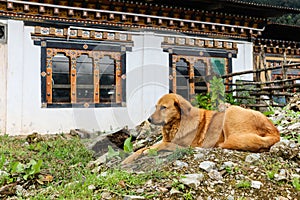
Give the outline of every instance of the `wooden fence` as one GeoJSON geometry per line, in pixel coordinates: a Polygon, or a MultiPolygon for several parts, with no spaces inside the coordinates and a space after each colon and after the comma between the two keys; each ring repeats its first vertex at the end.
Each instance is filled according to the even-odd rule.
{"type": "Polygon", "coordinates": [[[258,109],[271,106],[274,107],[284,107],[288,102],[291,97],[296,93],[300,93],[300,63],[295,63],[293,64],[284,64],[279,66],[271,67],[263,67],[259,69],[251,70],[240,72],[233,73],[222,76],[225,80],[226,89],[226,93],[231,93],[237,99],[239,103],[243,104],[248,107],[258,109]],[[239,76],[248,74],[253,74],[253,81],[239,80],[239,76]],[[292,75],[288,73],[291,69],[298,73],[292,75]],[[277,73],[274,77],[274,70],[280,70],[280,73],[277,73]],[[237,80],[234,82],[231,80],[237,80]]]}

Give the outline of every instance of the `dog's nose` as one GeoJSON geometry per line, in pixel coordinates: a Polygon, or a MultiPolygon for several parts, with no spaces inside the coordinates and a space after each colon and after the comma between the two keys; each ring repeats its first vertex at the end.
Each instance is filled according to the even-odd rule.
{"type": "Polygon", "coordinates": [[[150,117],[149,116],[148,120],[151,124],[152,122],[152,118],[150,117]]]}

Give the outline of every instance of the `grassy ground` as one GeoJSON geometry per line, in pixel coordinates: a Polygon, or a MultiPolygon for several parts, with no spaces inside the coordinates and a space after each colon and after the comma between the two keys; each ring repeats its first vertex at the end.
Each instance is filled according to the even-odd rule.
{"type": "Polygon", "coordinates": [[[117,165],[113,169],[101,164],[99,169],[91,164],[94,159],[91,152],[87,150],[79,138],[61,134],[53,136],[43,136],[37,135],[27,138],[0,136],[0,198],[6,199],[122,199],[126,195],[138,195],[148,199],[195,199],[199,196],[210,197],[214,199],[261,199],[267,197],[283,197],[287,196],[293,199],[300,197],[300,184],[298,178],[276,181],[275,174],[284,169],[289,174],[295,174],[298,163],[300,162],[280,159],[275,155],[268,153],[263,153],[258,163],[250,164],[245,162],[245,157],[251,153],[247,152],[227,151],[216,149],[200,151],[204,158],[195,159],[194,154],[200,154],[190,149],[176,151],[168,156],[163,164],[163,159],[153,156],[149,159],[145,158],[146,166],[154,166],[150,169],[142,168],[143,173],[134,173],[123,170],[117,165]],[[223,169],[223,184],[218,184],[205,173],[199,169],[199,164],[207,160],[214,161],[218,166],[227,161],[235,162],[235,167],[223,169]],[[179,181],[186,173],[203,173],[205,178],[203,183],[196,189],[183,184],[179,181]],[[253,189],[250,185],[251,180],[258,180],[262,182],[264,187],[260,189],[253,189]],[[179,167],[175,164],[175,160],[185,162],[189,167],[179,167]],[[233,190],[235,195],[230,196],[233,190]],[[172,189],[176,194],[171,194],[172,189]]]}
{"type": "Polygon", "coordinates": [[[281,117],[275,117],[276,124],[287,128],[282,128],[282,137],[295,141],[295,145],[286,147],[293,157],[289,157],[282,154],[262,153],[260,159],[255,163],[247,163],[244,158],[252,153],[247,152],[227,151],[220,149],[214,149],[196,152],[189,149],[171,153],[165,160],[154,155],[150,158],[141,159],[140,167],[143,173],[132,172],[120,168],[120,158],[112,168],[107,165],[90,166],[95,160],[92,153],[84,146],[84,142],[77,137],[66,134],[50,135],[52,136],[34,134],[27,137],[10,137],[6,135],[0,135],[0,199],[123,199],[125,195],[137,195],[149,199],[198,199],[209,199],[266,199],[266,197],[273,199],[300,199],[300,161],[293,151],[299,149],[300,137],[299,128],[291,131],[289,127],[299,122],[300,113],[296,112],[292,116],[288,113],[281,117]],[[204,161],[211,161],[216,163],[218,172],[222,175],[222,183],[217,183],[210,175],[199,168],[200,163],[204,161]],[[194,174],[192,173],[203,174],[205,178],[198,188],[191,188],[180,181],[184,174],[194,174]],[[254,180],[259,181],[264,185],[259,189],[252,188],[249,184],[254,180]],[[220,169],[222,165],[229,160],[235,164],[233,168],[220,169]],[[181,167],[175,161],[183,162],[186,167],[181,167]],[[195,159],[195,154],[201,155],[199,160],[195,159]]]}

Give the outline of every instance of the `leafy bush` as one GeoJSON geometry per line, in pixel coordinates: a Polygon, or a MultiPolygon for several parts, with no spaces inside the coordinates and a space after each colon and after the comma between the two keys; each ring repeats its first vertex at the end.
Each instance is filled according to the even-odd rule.
{"type": "Polygon", "coordinates": [[[203,94],[199,94],[195,95],[194,101],[192,103],[194,106],[205,109],[210,110],[217,110],[219,105],[226,102],[232,105],[239,105],[238,101],[234,98],[232,94],[226,94],[225,91],[225,86],[222,78],[217,78],[216,76],[211,80],[210,84],[210,88],[211,92],[209,93],[203,94]]]}

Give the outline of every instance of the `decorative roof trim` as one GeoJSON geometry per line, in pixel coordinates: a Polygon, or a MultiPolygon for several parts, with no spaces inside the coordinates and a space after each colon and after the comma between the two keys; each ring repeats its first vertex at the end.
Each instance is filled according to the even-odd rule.
{"type": "Polygon", "coordinates": [[[174,21],[182,23],[198,24],[203,25],[209,25],[213,26],[234,28],[242,30],[247,30],[251,32],[256,31],[258,35],[265,29],[264,27],[260,29],[259,28],[255,28],[244,26],[225,24],[210,22],[183,19],[167,17],[158,16],[143,14],[132,13],[126,12],[117,11],[103,10],[93,9],[87,8],[83,8],[67,6],[56,5],[52,4],[40,3],[24,1],[12,0],[8,0],[6,1],[8,4],[8,8],[13,8],[13,3],[28,5],[40,6],[40,11],[45,9],[45,7],[49,7],[59,9],[66,9],[73,12],[76,10],[82,11],[99,13],[101,16],[101,13],[115,14],[117,15],[126,16],[126,15],[130,16],[146,18],[148,20],[154,19],[159,20],[159,19],[163,20],[174,21]]]}

